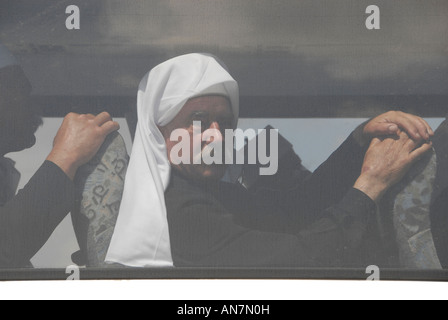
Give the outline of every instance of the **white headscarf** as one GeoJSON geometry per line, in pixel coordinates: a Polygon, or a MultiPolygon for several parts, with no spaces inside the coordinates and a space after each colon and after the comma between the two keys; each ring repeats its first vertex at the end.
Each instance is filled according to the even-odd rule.
{"type": "Polygon", "coordinates": [[[18,65],[18,63],[16,59],[15,58],[5,46],[0,43],[0,69],[7,67],[7,66],[18,65]]]}
{"type": "Polygon", "coordinates": [[[165,198],[165,192],[169,185],[171,174],[171,167],[168,159],[165,139],[157,126],[166,126],[177,116],[188,100],[202,95],[225,94],[230,99],[235,117],[235,128],[239,117],[239,90],[237,82],[232,78],[223,65],[212,56],[203,54],[191,54],[172,59],[154,68],[141,82],[138,95],[138,124],[130,162],[127,173],[124,192],[118,219],[106,260],[110,263],[117,263],[132,267],[173,267],[165,198]]]}

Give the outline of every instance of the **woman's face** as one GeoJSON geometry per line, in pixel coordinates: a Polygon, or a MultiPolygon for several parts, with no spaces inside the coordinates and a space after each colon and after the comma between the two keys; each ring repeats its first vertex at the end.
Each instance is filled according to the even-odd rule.
{"type": "Polygon", "coordinates": [[[160,129],[166,141],[168,156],[174,170],[176,170],[188,179],[197,180],[220,180],[225,174],[227,167],[224,163],[208,165],[204,164],[195,164],[194,158],[199,155],[195,155],[194,146],[195,141],[201,141],[201,149],[203,153],[211,143],[222,143],[222,148],[224,151],[225,139],[225,130],[233,129],[234,121],[234,117],[229,99],[222,96],[203,96],[205,97],[194,98],[188,101],[176,118],[168,125],[160,129]],[[173,164],[171,151],[180,141],[171,141],[171,133],[177,129],[185,129],[189,137],[190,155],[189,153],[190,164],[173,164]],[[216,133],[214,138],[210,139],[204,139],[210,141],[203,141],[204,134],[206,134],[212,130],[216,133]],[[201,123],[201,128],[195,127],[194,123],[201,123]]]}

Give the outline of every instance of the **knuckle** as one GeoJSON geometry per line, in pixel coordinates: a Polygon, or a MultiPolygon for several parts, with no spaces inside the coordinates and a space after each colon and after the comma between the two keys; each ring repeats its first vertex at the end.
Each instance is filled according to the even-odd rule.
{"type": "Polygon", "coordinates": [[[99,115],[103,117],[111,120],[112,118],[112,117],[109,112],[103,112],[99,115]]]}
{"type": "Polygon", "coordinates": [[[103,132],[102,128],[97,126],[96,127],[95,125],[94,130],[95,135],[101,135],[103,132]]]}
{"type": "Polygon", "coordinates": [[[417,117],[416,116],[414,120],[416,124],[419,128],[426,128],[426,126],[421,118],[417,117]]]}
{"type": "Polygon", "coordinates": [[[422,131],[426,131],[427,129],[426,125],[424,123],[420,122],[419,122],[418,126],[422,131]]]}
{"type": "Polygon", "coordinates": [[[76,113],[72,112],[71,112],[67,114],[65,118],[65,119],[70,120],[76,117],[77,115],[76,113]]]}

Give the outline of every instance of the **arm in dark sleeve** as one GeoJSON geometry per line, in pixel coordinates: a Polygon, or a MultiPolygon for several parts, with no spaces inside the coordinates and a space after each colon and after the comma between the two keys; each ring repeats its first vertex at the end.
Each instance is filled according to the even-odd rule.
{"type": "Polygon", "coordinates": [[[349,256],[356,251],[361,244],[370,221],[374,219],[376,207],[375,203],[360,191],[351,189],[339,204],[326,210],[322,215],[321,219],[296,235],[267,232],[263,232],[245,227],[235,221],[235,217],[212,199],[201,197],[177,197],[176,204],[167,202],[172,251],[175,266],[180,267],[318,267],[326,266],[331,267],[343,265],[345,257],[349,256]]]}
{"type": "Polygon", "coordinates": [[[281,160],[278,173],[271,177],[260,177],[260,183],[251,191],[256,203],[260,205],[260,209],[268,208],[267,213],[268,222],[274,212],[278,222],[274,224],[267,224],[274,226],[283,223],[284,227],[295,232],[319,219],[324,210],[340,202],[353,187],[360,174],[367,147],[362,145],[361,139],[365,123],[357,128],[347,140],[313,173],[306,171],[301,164],[301,160],[293,151],[281,160]]]}
{"type": "Polygon", "coordinates": [[[362,125],[313,173],[309,175],[306,179],[296,182],[294,187],[284,190],[278,191],[276,195],[276,206],[289,215],[293,215],[300,221],[300,225],[307,225],[315,221],[326,208],[333,206],[341,201],[344,197],[353,187],[361,172],[362,166],[368,146],[361,146],[357,137],[366,125],[362,125]]]}
{"type": "Polygon", "coordinates": [[[17,196],[0,209],[0,268],[14,268],[26,266],[30,260],[42,247],[48,240],[55,229],[72,209],[74,202],[74,187],[72,182],[61,169],[52,162],[46,161],[33,177],[23,190],[20,191],[17,196]]]}

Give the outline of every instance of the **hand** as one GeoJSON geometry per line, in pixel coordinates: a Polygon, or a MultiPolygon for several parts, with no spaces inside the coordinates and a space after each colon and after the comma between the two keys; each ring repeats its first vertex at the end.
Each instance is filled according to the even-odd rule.
{"type": "Polygon", "coordinates": [[[355,185],[355,188],[360,190],[370,197],[374,201],[380,200],[386,191],[403,179],[403,178],[415,162],[432,149],[432,143],[426,143],[422,144],[416,142],[405,133],[401,132],[398,138],[387,138],[383,140],[377,138],[373,139],[370,147],[367,152],[363,166],[362,173],[355,185]]]}
{"type": "Polygon", "coordinates": [[[434,134],[434,132],[427,122],[422,118],[409,114],[395,111],[391,111],[380,116],[374,119],[367,124],[364,129],[364,134],[365,144],[370,143],[371,139],[394,135],[398,136],[401,131],[404,131],[410,137],[417,142],[429,141],[434,134]]]}
{"type": "Polygon", "coordinates": [[[46,160],[51,161],[57,165],[73,180],[79,167],[87,163],[94,157],[109,134],[120,129],[119,123],[113,122],[111,116],[105,112],[97,116],[91,115],[81,115],[73,113],[67,115],[54,140],[54,148],[46,160]]]}

